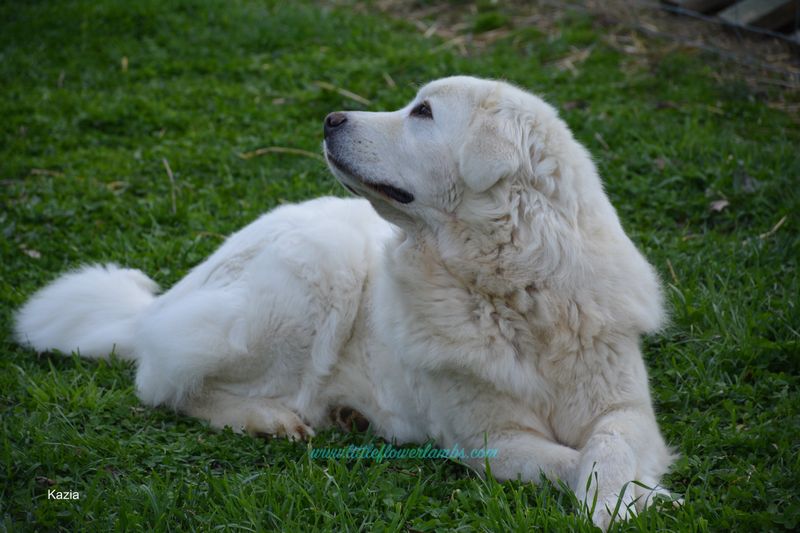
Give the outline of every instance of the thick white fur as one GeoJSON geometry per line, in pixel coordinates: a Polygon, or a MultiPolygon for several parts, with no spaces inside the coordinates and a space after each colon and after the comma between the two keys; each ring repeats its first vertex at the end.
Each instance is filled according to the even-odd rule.
{"type": "Polygon", "coordinates": [[[138,271],[96,266],[69,273],[35,295],[17,315],[17,338],[39,350],[55,348],[97,358],[112,352],[137,360],[137,393],[147,405],[163,404],[236,430],[301,438],[328,424],[331,407],[348,405],[364,414],[378,435],[404,443],[434,438],[441,446],[496,447],[500,455],[490,463],[495,477],[538,481],[540,474],[567,482],[584,502],[598,498],[592,520],[606,528],[621,493],[622,518],[645,506],[654,492],[629,482],[636,480],[655,489],[673,459],[657,428],[639,344],[640,335],[658,329],[663,317],[659,280],[624,232],[588,154],[549,105],[533,95],[501,82],[454,76],[428,84],[407,107],[392,113],[349,112],[345,123],[326,134],[325,151],[336,177],[367,200],[326,198],[280,207],[230,237],[219,250],[165,294],[154,298],[155,284],[138,271]],[[369,183],[388,184],[414,194],[412,203],[400,203],[369,183]],[[417,117],[410,111],[423,100],[429,103],[434,118],[417,117]]]}
{"type": "Polygon", "coordinates": [[[79,349],[82,356],[93,358],[107,357],[112,351],[124,357],[133,353],[135,341],[133,337],[134,326],[142,311],[154,301],[159,286],[138,270],[120,268],[112,263],[104,266],[87,266],[61,276],[44,290],[35,294],[16,315],[16,332],[18,341],[41,350],[56,349],[66,353],[79,349]]]}

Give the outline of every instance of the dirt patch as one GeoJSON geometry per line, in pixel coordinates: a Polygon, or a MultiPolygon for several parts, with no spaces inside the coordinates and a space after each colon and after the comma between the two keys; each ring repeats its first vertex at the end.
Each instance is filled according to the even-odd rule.
{"type": "MultiPolygon", "coordinates": [[[[768,86],[780,89],[780,93],[800,93],[800,47],[786,39],[771,38],[739,29],[733,29],[717,23],[674,14],[661,9],[659,1],[590,0],[572,1],[547,0],[535,2],[517,0],[507,1],[379,0],[374,4],[368,5],[339,1],[359,10],[377,10],[415,25],[424,36],[441,38],[440,47],[452,48],[462,55],[469,55],[500,40],[514,35],[515,31],[528,26],[547,34],[558,32],[561,18],[576,12],[588,14],[608,45],[641,61],[682,50],[689,53],[706,53],[717,58],[716,76],[722,79],[735,79],[744,81],[758,92],[768,86]]],[[[770,103],[793,113],[800,112],[796,97],[789,97],[794,103],[786,102],[782,96],[770,103]]]]}

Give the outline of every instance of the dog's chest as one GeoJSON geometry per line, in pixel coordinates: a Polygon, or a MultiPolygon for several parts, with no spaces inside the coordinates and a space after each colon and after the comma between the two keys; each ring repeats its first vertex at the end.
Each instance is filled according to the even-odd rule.
{"type": "Polygon", "coordinates": [[[594,426],[603,415],[611,410],[649,402],[646,371],[636,344],[623,343],[614,345],[598,341],[589,348],[558,357],[542,358],[540,367],[553,393],[552,409],[548,421],[552,431],[560,443],[574,447],[581,447],[594,426]]]}

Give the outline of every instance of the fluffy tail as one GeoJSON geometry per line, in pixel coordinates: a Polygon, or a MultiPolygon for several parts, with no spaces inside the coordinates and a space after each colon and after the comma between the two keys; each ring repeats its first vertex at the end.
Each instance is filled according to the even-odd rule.
{"type": "Polygon", "coordinates": [[[62,276],[36,293],[16,314],[15,335],[20,344],[28,345],[40,352],[55,349],[68,353],[79,351],[80,355],[91,358],[103,358],[113,352],[120,357],[131,359],[135,357],[134,345],[135,321],[140,312],[153,301],[158,290],[158,285],[139,270],[121,268],[114,264],[86,266],[62,276]]]}

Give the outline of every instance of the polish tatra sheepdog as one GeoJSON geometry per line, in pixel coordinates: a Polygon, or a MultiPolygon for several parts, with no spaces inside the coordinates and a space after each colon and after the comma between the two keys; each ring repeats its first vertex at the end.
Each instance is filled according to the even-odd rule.
{"type": "MultiPolygon", "coordinates": [[[[593,522],[607,528],[616,508],[623,519],[667,492],[659,483],[673,460],[656,423],[639,336],[658,329],[665,315],[658,276],[622,229],[590,156],[548,103],[507,83],[459,76],[428,83],[407,106],[395,112],[334,112],[324,121],[324,153],[333,175],[359,199],[324,198],[278,207],[228,238],[218,250],[171,289],[159,295],[157,285],[142,272],[113,265],[87,266],[66,274],[36,293],[16,315],[16,339],[40,351],[55,349],[97,359],[114,354],[136,361],[136,390],[143,404],[169,407],[233,431],[303,439],[332,424],[337,408],[362,414],[377,435],[401,443],[435,441],[440,447],[495,448],[498,455],[488,462],[495,478],[540,481],[540,475],[567,483],[581,500],[594,507],[593,522]]],[[[471,465],[480,471],[486,466],[482,458],[471,465]]]]}

